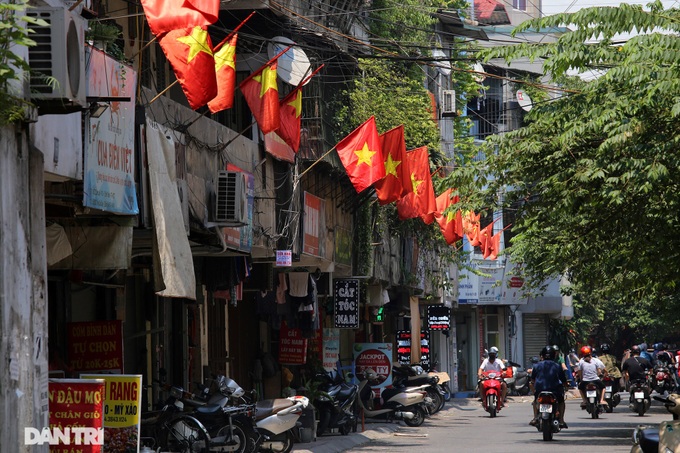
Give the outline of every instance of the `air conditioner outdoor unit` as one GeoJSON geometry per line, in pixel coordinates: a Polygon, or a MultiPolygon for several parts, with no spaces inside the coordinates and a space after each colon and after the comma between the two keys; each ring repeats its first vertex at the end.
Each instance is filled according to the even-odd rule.
{"type": "Polygon", "coordinates": [[[28,25],[33,32],[30,36],[38,44],[28,48],[28,63],[30,67],[30,98],[38,105],[41,113],[67,113],[82,110],[86,105],[85,40],[85,20],[70,13],[66,7],[38,7],[29,9],[28,15],[46,21],[50,26],[28,25]],[[58,83],[50,85],[48,77],[52,77],[58,83]]]}
{"type": "Polygon", "coordinates": [[[441,117],[447,117],[456,116],[456,95],[455,90],[443,90],[440,104],[441,112],[441,117]]]}
{"type": "Polygon", "coordinates": [[[218,171],[216,189],[216,200],[214,216],[214,221],[220,225],[236,227],[247,225],[248,221],[248,212],[247,185],[246,174],[238,171],[223,171],[218,171]]]}

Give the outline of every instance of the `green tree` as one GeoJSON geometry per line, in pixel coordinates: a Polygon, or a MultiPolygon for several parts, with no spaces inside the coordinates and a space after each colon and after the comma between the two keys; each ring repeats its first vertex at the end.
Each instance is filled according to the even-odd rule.
{"type": "Polygon", "coordinates": [[[653,320],[654,314],[678,313],[678,260],[680,253],[680,40],[676,39],[680,26],[680,12],[676,9],[664,10],[658,0],[647,10],[635,5],[588,8],[572,14],[562,14],[525,22],[514,31],[546,29],[566,24],[575,28],[551,44],[526,44],[491,49],[483,57],[503,57],[509,62],[521,57],[543,59],[545,72],[563,88],[562,96],[534,105],[526,126],[488,141],[486,149],[488,175],[489,189],[485,199],[505,189],[504,204],[518,209],[510,255],[522,265],[530,282],[537,284],[566,271],[582,304],[596,306],[601,313],[619,313],[618,322],[635,323],[640,335],[653,327],[678,330],[678,315],[653,320]],[[568,74],[570,69],[599,74],[588,82],[568,74]],[[618,42],[617,33],[641,33],[624,42],[618,42]]]}

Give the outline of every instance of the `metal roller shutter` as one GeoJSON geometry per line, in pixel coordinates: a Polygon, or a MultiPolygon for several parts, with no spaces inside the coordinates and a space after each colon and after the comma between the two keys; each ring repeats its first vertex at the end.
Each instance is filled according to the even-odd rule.
{"type": "Polygon", "coordinates": [[[524,353],[525,362],[528,364],[532,356],[540,356],[541,351],[548,341],[548,317],[544,314],[524,314],[522,319],[523,323],[524,353]]]}

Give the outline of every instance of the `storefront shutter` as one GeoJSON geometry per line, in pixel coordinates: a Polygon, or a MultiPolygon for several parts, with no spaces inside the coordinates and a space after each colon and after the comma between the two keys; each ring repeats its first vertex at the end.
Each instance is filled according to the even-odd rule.
{"type": "Polygon", "coordinates": [[[540,355],[541,350],[545,347],[548,341],[548,319],[546,314],[523,314],[523,320],[524,355],[525,361],[525,366],[529,365],[531,357],[540,355]]]}

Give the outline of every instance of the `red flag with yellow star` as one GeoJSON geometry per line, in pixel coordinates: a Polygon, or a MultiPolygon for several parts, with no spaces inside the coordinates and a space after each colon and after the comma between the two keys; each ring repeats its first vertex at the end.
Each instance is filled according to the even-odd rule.
{"type": "Polygon", "coordinates": [[[191,108],[195,110],[202,106],[215,97],[217,93],[217,85],[215,73],[215,62],[213,56],[211,39],[205,26],[195,26],[197,27],[173,30],[158,37],[158,41],[173,69],[176,77],[182,88],[191,108]]]}
{"type": "Polygon", "coordinates": [[[463,215],[462,219],[463,233],[467,236],[469,241],[472,246],[479,246],[481,243],[478,236],[481,228],[480,221],[480,214],[475,214],[474,211],[468,211],[463,215]]]}
{"type": "Polygon", "coordinates": [[[447,208],[458,203],[460,199],[458,195],[451,197],[453,189],[449,188],[436,198],[436,203],[437,209],[435,213],[435,218],[439,224],[441,231],[448,245],[450,245],[463,238],[462,223],[462,216],[460,210],[454,211],[450,209],[447,213],[447,208]]]}
{"type": "Polygon", "coordinates": [[[380,143],[374,116],[372,116],[336,145],[336,150],[357,193],[361,192],[385,176],[385,170],[380,143]]]}
{"type": "Polygon", "coordinates": [[[280,123],[279,128],[276,133],[296,152],[299,150],[302,107],[302,88],[298,87],[289,93],[279,104],[280,116],[280,123]]]}
{"type": "Polygon", "coordinates": [[[149,27],[153,34],[157,36],[165,32],[197,26],[207,26],[216,22],[218,18],[220,4],[220,0],[141,0],[142,5],[146,16],[149,27]]]}
{"type": "Polygon", "coordinates": [[[491,248],[493,233],[493,222],[481,229],[478,236],[480,243],[480,247],[482,250],[483,258],[487,258],[491,252],[491,248]]]}
{"type": "Polygon", "coordinates": [[[410,182],[408,168],[405,161],[406,147],[404,135],[404,126],[400,125],[380,135],[381,148],[383,153],[385,172],[385,177],[378,181],[374,185],[379,203],[383,205],[396,201],[407,193],[412,192],[412,188],[410,182]]]}
{"type": "Polygon", "coordinates": [[[493,260],[497,259],[498,254],[500,251],[500,247],[502,231],[500,231],[493,235],[490,241],[490,244],[487,245],[488,251],[488,258],[493,260]]]}
{"type": "Polygon", "coordinates": [[[218,92],[215,98],[208,103],[209,110],[213,113],[232,108],[233,106],[236,76],[235,65],[236,47],[238,35],[234,34],[231,38],[226,41],[214,54],[215,66],[215,71],[217,80],[218,92]]]}
{"type": "Polygon", "coordinates": [[[404,220],[410,218],[420,217],[427,224],[431,224],[434,220],[434,214],[436,210],[436,201],[430,172],[428,148],[425,146],[406,152],[406,159],[410,174],[410,179],[412,186],[412,192],[406,195],[397,201],[397,208],[400,219],[404,220]]]}
{"type": "Polygon", "coordinates": [[[280,125],[280,116],[277,77],[277,57],[252,74],[240,84],[240,88],[249,107],[261,131],[265,134],[277,130],[280,125]]]}

